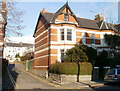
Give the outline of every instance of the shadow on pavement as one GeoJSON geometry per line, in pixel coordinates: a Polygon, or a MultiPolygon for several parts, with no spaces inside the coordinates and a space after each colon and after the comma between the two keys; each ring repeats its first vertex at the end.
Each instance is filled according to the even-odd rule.
{"type": "Polygon", "coordinates": [[[120,83],[113,83],[115,82],[107,83],[105,81],[104,86],[94,87],[93,90],[96,91],[120,91],[120,83]]]}
{"type": "Polygon", "coordinates": [[[14,91],[15,87],[15,85],[17,78],[19,74],[15,71],[15,64],[9,64],[8,66],[8,70],[5,71],[7,72],[4,72],[2,79],[2,91],[11,90],[9,91],[14,91]]]}

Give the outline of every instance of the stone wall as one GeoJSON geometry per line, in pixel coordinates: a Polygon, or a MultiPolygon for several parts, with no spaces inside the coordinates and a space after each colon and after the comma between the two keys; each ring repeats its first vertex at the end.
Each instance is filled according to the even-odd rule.
{"type": "MultiPolygon", "coordinates": [[[[76,82],[77,80],[77,75],[67,75],[63,74],[61,75],[57,74],[53,74],[51,72],[49,77],[55,81],[62,83],[65,82],[76,82]]],[[[80,75],[79,77],[79,81],[82,81],[80,82],[85,81],[91,81],[91,75],[80,75]]]]}

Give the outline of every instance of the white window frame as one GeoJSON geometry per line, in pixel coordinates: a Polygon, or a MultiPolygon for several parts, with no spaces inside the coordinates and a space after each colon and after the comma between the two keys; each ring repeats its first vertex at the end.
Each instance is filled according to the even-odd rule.
{"type": "Polygon", "coordinates": [[[69,21],[69,15],[68,14],[64,14],[64,21],[69,21]]]}
{"type": "Polygon", "coordinates": [[[66,34],[67,41],[73,41],[72,40],[73,35],[72,37],[72,29],[67,29],[67,36],[66,34]],[[68,36],[71,36],[71,39],[69,40],[68,40],[68,36]],[[68,31],[71,32],[71,34],[68,34],[68,31]]]}
{"type": "Polygon", "coordinates": [[[60,28],[59,31],[59,41],[62,42],[76,42],[76,36],[75,31],[72,31],[75,29],[69,28],[60,28]],[[71,35],[72,39],[71,37],[71,40],[67,40],[67,29],[70,29],[72,34],[71,35]],[[61,40],[61,29],[64,29],[64,40],[61,40]]]}
{"type": "Polygon", "coordinates": [[[95,34],[93,32],[92,35],[91,40],[92,38],[91,43],[93,45],[95,45],[95,34]],[[93,42],[94,40],[94,44],[93,42]]]}

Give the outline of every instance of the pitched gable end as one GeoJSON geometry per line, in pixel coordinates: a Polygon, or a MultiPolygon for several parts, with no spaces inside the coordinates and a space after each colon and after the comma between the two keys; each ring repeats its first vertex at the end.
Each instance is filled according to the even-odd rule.
{"type": "Polygon", "coordinates": [[[35,37],[36,32],[40,29],[38,28],[41,28],[46,25],[50,23],[49,22],[46,18],[42,13],[43,12],[41,12],[38,19],[35,29],[33,37],[35,37]]]}
{"type": "Polygon", "coordinates": [[[77,19],[75,15],[72,11],[67,2],[66,4],[61,7],[55,14],[51,22],[54,23],[71,23],[78,24],[78,23],[77,19]]]}

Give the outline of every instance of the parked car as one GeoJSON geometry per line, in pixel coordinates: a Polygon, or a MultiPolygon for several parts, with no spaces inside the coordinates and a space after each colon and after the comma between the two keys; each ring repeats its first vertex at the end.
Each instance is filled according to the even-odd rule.
{"type": "Polygon", "coordinates": [[[105,76],[104,81],[109,82],[120,82],[120,68],[112,68],[110,69],[109,69],[105,76]]]}

